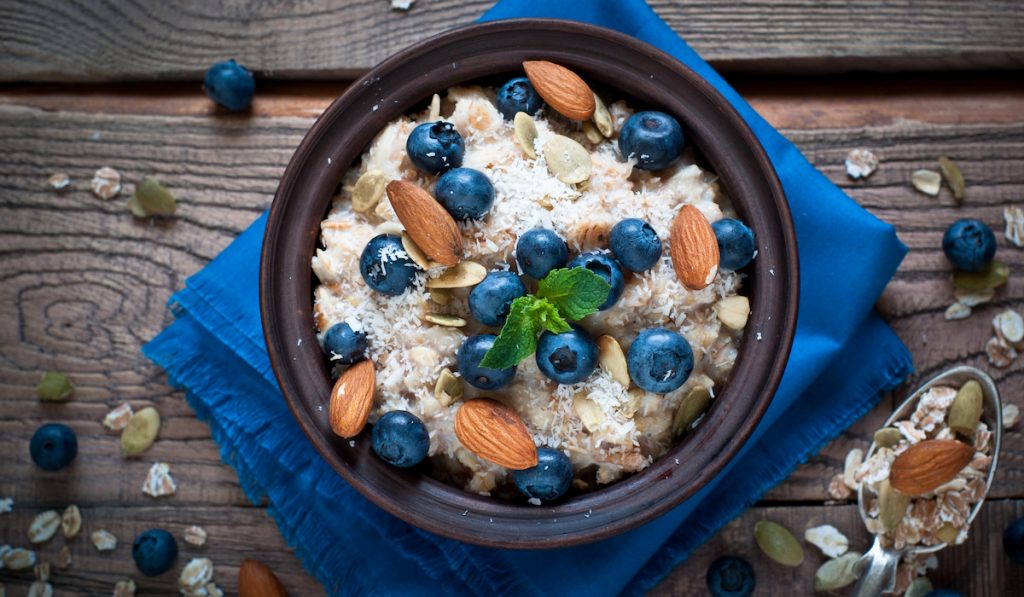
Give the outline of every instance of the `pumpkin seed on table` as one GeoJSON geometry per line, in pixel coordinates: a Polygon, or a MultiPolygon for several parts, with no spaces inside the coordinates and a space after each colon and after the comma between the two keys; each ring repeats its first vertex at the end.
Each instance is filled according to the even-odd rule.
{"type": "Polygon", "coordinates": [[[951,190],[955,200],[960,204],[964,198],[965,186],[965,182],[962,173],[956,164],[952,160],[942,155],[938,160],[940,171],[947,184],[951,190]]]}
{"type": "Polygon", "coordinates": [[[592,118],[593,124],[603,137],[610,138],[614,135],[614,121],[609,111],[604,103],[597,94],[594,94],[595,109],[592,118]]]}
{"type": "Polygon", "coordinates": [[[913,172],[911,179],[913,186],[919,191],[931,196],[938,196],[941,186],[941,178],[940,174],[930,170],[923,169],[913,172]]]}
{"type": "Polygon", "coordinates": [[[137,217],[160,216],[169,216],[174,214],[176,210],[176,199],[168,189],[155,179],[149,178],[136,186],[132,196],[128,201],[129,210],[137,217]]]}
{"type": "Polygon", "coordinates": [[[689,390],[679,405],[673,417],[671,430],[674,437],[678,438],[685,434],[693,424],[707,409],[710,404],[710,391],[704,385],[697,385],[689,390]]]}
{"type": "Polygon", "coordinates": [[[461,399],[464,393],[464,389],[460,380],[446,367],[442,371],[435,386],[434,396],[444,406],[448,406],[461,399]]]}
{"type": "Polygon", "coordinates": [[[524,112],[517,112],[513,121],[515,136],[519,144],[526,154],[531,158],[536,158],[535,142],[538,136],[538,132],[534,119],[524,112]]]}
{"type": "Polygon", "coordinates": [[[885,530],[891,532],[897,528],[905,515],[910,502],[910,497],[903,494],[892,487],[888,479],[880,482],[878,490],[879,510],[879,519],[882,523],[885,530]]]}
{"type": "Polygon", "coordinates": [[[590,155],[584,147],[575,141],[565,136],[555,135],[545,143],[542,149],[549,171],[560,181],[570,185],[580,183],[590,178],[592,167],[590,155]]]}
{"type": "Polygon", "coordinates": [[[804,553],[801,545],[791,532],[780,524],[765,520],[757,523],[754,530],[755,540],[763,552],[769,557],[780,564],[791,567],[799,566],[804,561],[804,553]]]}
{"type": "Polygon", "coordinates": [[[892,448],[899,444],[903,436],[899,430],[893,427],[886,427],[875,431],[873,439],[877,447],[881,447],[892,448]]]}
{"type": "Polygon", "coordinates": [[[351,201],[353,210],[360,213],[369,213],[374,209],[383,197],[385,193],[385,188],[388,181],[386,176],[382,171],[373,169],[364,172],[358,179],[352,190],[352,197],[351,201]]]}
{"type": "Polygon", "coordinates": [[[46,401],[62,401],[68,399],[72,394],[74,390],[74,386],[69,377],[65,374],[53,371],[47,371],[43,375],[39,383],[36,388],[36,392],[39,399],[46,401]]]}
{"type": "Polygon", "coordinates": [[[134,414],[122,431],[121,440],[122,450],[125,456],[134,456],[140,454],[151,446],[157,437],[161,422],[159,413],[153,407],[145,407],[134,414]]]}
{"type": "Polygon", "coordinates": [[[463,327],[467,324],[466,320],[460,317],[448,314],[436,313],[428,313],[423,316],[423,320],[439,325],[449,327],[463,327]]]}
{"type": "Polygon", "coordinates": [[[993,260],[985,269],[979,272],[954,271],[953,276],[953,281],[955,288],[963,290],[988,290],[1000,287],[1007,282],[1009,273],[1009,268],[1007,264],[999,260],[993,260]]]}
{"type": "Polygon", "coordinates": [[[819,567],[815,574],[814,591],[831,591],[843,588],[853,583],[857,578],[854,567],[863,555],[857,552],[847,552],[841,556],[826,561],[819,567]]]}
{"type": "Polygon", "coordinates": [[[42,543],[47,541],[52,538],[61,525],[61,516],[56,510],[48,510],[37,515],[30,524],[28,532],[28,537],[31,543],[42,543]]]}

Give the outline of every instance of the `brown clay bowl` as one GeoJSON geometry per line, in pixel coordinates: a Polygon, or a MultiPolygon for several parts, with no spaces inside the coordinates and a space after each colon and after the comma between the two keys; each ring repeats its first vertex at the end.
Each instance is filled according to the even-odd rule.
{"type": "Polygon", "coordinates": [[[662,514],[698,491],[728,463],[752,432],[768,406],[782,376],[796,324],[798,281],[796,243],[787,203],[770,161],[750,130],[723,97],[693,71],[651,46],[607,29],[563,21],[522,19],[473,25],[446,32],[396,54],[357,81],[323,113],[300,144],[284,174],[270,210],[261,262],[261,310],[267,348],[281,388],[294,416],[315,447],[343,478],[381,508],[419,527],[444,536],[481,545],[518,548],[550,548],[590,542],[622,533],[662,514]],[[718,176],[742,219],[754,228],[759,252],[745,285],[753,309],[731,378],[698,428],[666,455],[645,470],[608,487],[549,506],[535,507],[474,495],[435,480],[420,471],[391,468],[372,453],[369,428],[351,444],[331,434],[326,409],[332,382],[313,327],[311,257],[318,243],[319,226],[344,173],[383,126],[398,115],[423,108],[433,93],[470,81],[498,82],[520,72],[522,60],[547,59],[567,66],[612,96],[626,98],[636,107],[651,107],[673,114],[682,123],[689,142],[718,176]]]}

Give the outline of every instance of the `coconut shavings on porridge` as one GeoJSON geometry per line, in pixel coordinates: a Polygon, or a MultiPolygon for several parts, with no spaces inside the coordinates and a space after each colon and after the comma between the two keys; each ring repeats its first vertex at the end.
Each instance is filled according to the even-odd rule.
{"type": "Polygon", "coordinates": [[[575,73],[548,61],[524,62],[525,73],[498,88],[452,87],[422,112],[390,121],[347,174],[324,222],[312,267],[320,282],[314,291],[315,323],[326,354],[338,375],[327,410],[334,432],[352,438],[370,421],[374,452],[393,466],[410,467],[429,459],[429,474],[479,494],[525,498],[533,505],[556,500],[568,492],[586,492],[645,468],[697,424],[728,378],[750,307],[741,294],[742,270],[756,255],[751,229],[734,218],[714,175],[696,166],[678,121],[661,111],[636,112],[622,100],[605,105],[575,73]]]}

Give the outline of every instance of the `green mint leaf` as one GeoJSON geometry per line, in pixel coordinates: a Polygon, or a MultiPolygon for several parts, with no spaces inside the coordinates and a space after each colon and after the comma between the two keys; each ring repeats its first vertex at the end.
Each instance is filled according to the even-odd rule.
{"type": "Polygon", "coordinates": [[[509,368],[517,364],[536,350],[537,337],[540,327],[539,320],[534,317],[534,303],[539,301],[534,297],[528,295],[514,299],[511,305],[509,314],[495,342],[485,355],[480,364],[481,367],[500,370],[509,368]]]}
{"type": "Polygon", "coordinates": [[[542,328],[557,334],[569,331],[571,327],[561,314],[556,306],[545,298],[534,299],[534,301],[530,308],[530,313],[538,328],[542,328]]]}
{"type": "Polygon", "coordinates": [[[597,311],[599,306],[606,300],[611,287],[601,276],[583,267],[554,269],[539,282],[537,295],[553,304],[566,319],[573,321],[581,319],[597,311]]]}

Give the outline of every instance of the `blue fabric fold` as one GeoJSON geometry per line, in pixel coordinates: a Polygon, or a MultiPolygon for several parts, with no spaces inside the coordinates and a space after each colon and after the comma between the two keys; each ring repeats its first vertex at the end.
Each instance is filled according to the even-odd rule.
{"type": "Polygon", "coordinates": [[[281,532],[306,567],[331,594],[452,594],[485,593],[548,595],[639,594],[655,585],[693,550],[873,406],[881,392],[898,384],[912,369],[910,354],[872,307],[906,252],[890,226],[871,216],[813,168],[792,144],[773,129],[641,0],[579,0],[566,4],[533,0],[502,0],[482,20],[521,17],[570,18],[616,29],[663,49],[703,76],[733,104],[763,144],[778,173],[789,200],[797,232],[801,270],[800,312],[793,350],[781,385],[761,424],[736,458],[701,492],[659,519],[615,538],[585,546],[540,552],[495,550],[463,544],[416,529],[376,508],[336,475],[319,456],[293,420],[277,388],[263,341],[258,302],[258,270],[265,214],[170,299],[177,320],[144,348],[145,355],[166,370],[171,384],[182,389],[200,419],[207,422],[224,460],[236,469],[244,491],[256,504],[264,499],[281,532]]]}

